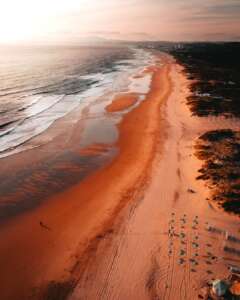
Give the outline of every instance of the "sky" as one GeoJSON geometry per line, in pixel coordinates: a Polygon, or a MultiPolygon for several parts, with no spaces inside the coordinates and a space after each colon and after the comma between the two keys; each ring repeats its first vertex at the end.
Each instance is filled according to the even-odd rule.
{"type": "Polygon", "coordinates": [[[0,43],[43,42],[55,43],[64,42],[78,43],[84,40],[112,39],[123,40],[146,40],[187,41],[208,40],[212,41],[221,40],[240,40],[240,0],[43,0],[39,1],[31,0],[0,0],[0,43]]]}

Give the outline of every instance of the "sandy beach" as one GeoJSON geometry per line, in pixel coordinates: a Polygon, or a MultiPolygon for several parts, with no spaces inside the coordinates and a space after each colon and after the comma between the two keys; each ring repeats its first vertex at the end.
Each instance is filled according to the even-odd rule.
{"type": "Polygon", "coordinates": [[[134,106],[132,110],[126,113],[118,125],[119,136],[115,144],[94,144],[82,150],[82,154],[93,155],[115,146],[118,152],[111,160],[85,178],[80,183],[52,196],[35,208],[11,219],[0,226],[0,278],[2,299],[18,300],[23,299],[188,299],[197,299],[202,287],[207,280],[225,275],[228,271],[228,267],[236,258],[224,252],[224,238],[210,232],[206,229],[209,224],[238,236],[238,218],[229,215],[215,208],[206,201],[209,192],[204,183],[196,180],[201,163],[194,155],[194,141],[207,128],[217,128],[226,126],[221,120],[192,117],[185,103],[189,90],[189,83],[181,67],[168,55],[160,54],[160,62],[144,71],[151,76],[151,87],[144,100],[136,104],[137,95],[129,94],[118,94],[106,109],[109,113],[122,111],[134,106]]]}
{"type": "MultiPolygon", "coordinates": [[[[166,57],[166,64],[162,67],[156,68],[152,75],[151,89],[142,103],[126,115],[119,125],[119,138],[116,145],[119,150],[119,154],[111,163],[90,175],[79,184],[49,199],[37,208],[30,212],[15,218],[2,225],[1,230],[2,238],[0,244],[1,262],[2,270],[0,276],[2,284],[2,297],[6,299],[25,299],[29,294],[40,293],[46,289],[51,281],[59,282],[71,280],[76,265],[81,264],[82,254],[90,246],[94,238],[108,229],[121,209],[134,198],[135,193],[139,193],[146,185],[156,146],[159,142],[160,118],[160,105],[168,96],[171,90],[171,85],[169,79],[169,72],[170,64],[166,57]],[[17,274],[13,280],[13,274],[17,274]]],[[[130,104],[126,103],[126,108],[130,104]]]]}

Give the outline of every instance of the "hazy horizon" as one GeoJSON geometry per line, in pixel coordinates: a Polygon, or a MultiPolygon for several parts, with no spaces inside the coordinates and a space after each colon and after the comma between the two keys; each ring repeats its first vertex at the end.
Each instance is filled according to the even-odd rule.
{"type": "Polygon", "coordinates": [[[0,4],[0,44],[37,43],[57,44],[62,43],[78,43],[85,40],[92,41],[99,40],[150,41],[240,41],[240,35],[237,28],[240,28],[240,2],[237,0],[212,0],[210,1],[204,0],[200,3],[196,0],[183,1],[177,0],[168,1],[164,0],[151,0],[147,1],[139,0],[103,0],[100,2],[96,0],[58,0],[36,2],[29,0],[11,0],[0,4]]]}

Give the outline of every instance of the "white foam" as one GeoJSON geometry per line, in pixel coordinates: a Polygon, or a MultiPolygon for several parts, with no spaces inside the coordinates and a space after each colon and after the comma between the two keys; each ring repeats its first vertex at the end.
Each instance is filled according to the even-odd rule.
{"type": "Polygon", "coordinates": [[[135,93],[145,94],[149,92],[150,88],[151,82],[152,77],[151,74],[146,74],[142,77],[136,78],[131,78],[131,82],[129,86],[129,91],[135,93]]]}
{"type": "MultiPolygon", "coordinates": [[[[93,102],[99,97],[107,92],[116,93],[125,90],[129,90],[136,93],[146,94],[149,90],[152,75],[148,74],[140,78],[135,78],[133,77],[144,69],[144,68],[153,63],[153,56],[151,53],[141,49],[135,49],[135,54],[133,59],[119,62],[119,65],[116,65],[113,72],[103,73],[98,73],[81,76],[81,78],[96,81],[96,83],[91,85],[90,88],[83,92],[75,95],[53,95],[49,96],[44,94],[36,96],[32,96],[24,100],[26,109],[23,111],[24,117],[20,124],[15,125],[11,128],[6,129],[10,132],[0,138],[0,157],[5,157],[14,153],[18,153],[17,147],[21,151],[25,150],[23,144],[45,131],[57,120],[61,118],[76,108],[82,103],[85,102],[89,103],[93,102]]],[[[30,145],[26,145],[26,150],[32,147],[30,145]]]]}
{"type": "Polygon", "coordinates": [[[42,96],[37,99],[31,106],[27,107],[24,111],[25,116],[28,117],[33,116],[42,112],[48,109],[53,106],[58,102],[64,97],[64,95],[54,96],[56,95],[51,95],[49,96],[42,96]]]}

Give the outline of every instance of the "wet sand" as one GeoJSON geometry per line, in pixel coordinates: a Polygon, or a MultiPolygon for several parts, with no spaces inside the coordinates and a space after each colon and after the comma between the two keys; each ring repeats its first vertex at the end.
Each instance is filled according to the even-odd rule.
{"type": "Polygon", "coordinates": [[[114,98],[111,104],[110,104],[106,107],[106,111],[111,112],[117,112],[128,108],[135,104],[138,100],[139,95],[131,93],[125,93],[127,94],[118,95],[114,98]]]}
{"type": "MultiPolygon", "coordinates": [[[[88,252],[92,244],[92,240],[108,229],[124,206],[135,198],[135,194],[143,190],[147,183],[156,148],[159,141],[161,125],[160,118],[160,107],[162,103],[168,96],[171,90],[171,86],[168,74],[171,62],[165,57],[165,66],[156,68],[152,75],[151,91],[146,95],[146,100],[142,102],[125,116],[118,126],[119,130],[119,138],[116,144],[119,152],[112,162],[86,178],[79,184],[47,200],[36,209],[14,218],[1,226],[0,257],[1,272],[0,270],[1,294],[2,299],[25,299],[30,295],[38,299],[42,293],[48,294],[52,282],[71,282],[78,277],[77,266],[83,268],[85,260],[84,252],[88,252]]],[[[63,285],[59,284],[60,293],[63,285]]],[[[88,151],[92,151],[89,147],[88,151]]]]}

